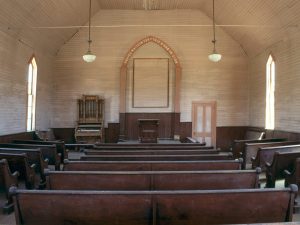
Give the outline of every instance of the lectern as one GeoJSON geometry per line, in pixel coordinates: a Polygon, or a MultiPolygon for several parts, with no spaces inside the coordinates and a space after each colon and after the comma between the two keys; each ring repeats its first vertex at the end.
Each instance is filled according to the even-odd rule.
{"type": "Polygon", "coordinates": [[[159,119],[138,119],[139,131],[139,141],[142,143],[157,143],[159,119]]]}

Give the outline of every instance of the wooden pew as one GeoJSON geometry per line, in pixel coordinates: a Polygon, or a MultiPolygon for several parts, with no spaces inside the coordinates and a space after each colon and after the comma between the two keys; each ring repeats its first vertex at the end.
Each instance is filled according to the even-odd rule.
{"type": "Polygon", "coordinates": [[[275,139],[271,139],[253,140],[235,140],[233,141],[231,150],[234,158],[240,158],[242,154],[245,150],[244,150],[246,142],[247,143],[258,143],[275,142],[280,142],[287,141],[287,139],[283,138],[273,138],[275,139]]]}
{"type": "Polygon", "coordinates": [[[218,154],[211,154],[183,155],[101,155],[87,155],[81,156],[80,160],[85,161],[180,161],[185,160],[183,161],[190,160],[223,160],[232,159],[232,155],[227,153],[222,153],[218,154]]]}
{"type": "Polygon", "coordinates": [[[37,148],[41,151],[44,158],[44,159],[48,159],[48,165],[52,165],[55,166],[55,170],[60,170],[61,154],[57,152],[57,150],[56,145],[52,144],[53,145],[47,145],[29,144],[20,144],[4,143],[0,143],[0,148],[9,148],[32,149],[37,148]]]}
{"type": "Polygon", "coordinates": [[[19,174],[19,178],[23,180],[25,180],[25,185],[27,189],[34,189],[35,187],[35,169],[36,165],[34,164],[29,165],[27,154],[25,153],[18,154],[4,153],[0,153],[0,159],[5,159],[8,161],[9,167],[12,173],[13,173],[18,170],[19,174]]]}
{"type": "Polygon", "coordinates": [[[203,161],[75,161],[65,160],[63,170],[66,171],[173,171],[181,171],[204,170],[241,170],[241,159],[237,160],[221,160],[209,161],[211,160],[203,161]]]}
{"type": "Polygon", "coordinates": [[[86,150],[83,152],[87,155],[184,155],[203,154],[218,154],[221,152],[218,150],[210,149],[212,150],[86,150]]]}
{"type": "Polygon", "coordinates": [[[25,153],[27,156],[28,162],[30,165],[34,164],[35,166],[35,171],[37,175],[38,173],[40,177],[39,186],[41,188],[45,187],[46,181],[46,179],[44,171],[46,169],[48,169],[48,159],[44,159],[40,150],[41,149],[27,149],[7,148],[0,148],[0,153],[11,154],[20,154],[25,153]]]}
{"type": "MultiPolygon", "coordinates": [[[[267,180],[266,183],[266,187],[271,187],[269,188],[275,187],[275,181],[278,179],[283,179],[284,177],[284,170],[288,170],[292,169],[294,162],[296,158],[300,157],[300,145],[297,147],[292,147],[288,149],[285,151],[276,151],[273,157],[273,160],[271,164],[270,163],[266,163],[266,176],[267,180]]],[[[289,146],[284,147],[287,148],[291,146],[289,146]]]]}
{"type": "Polygon", "coordinates": [[[214,149],[214,147],[212,146],[200,146],[188,145],[190,144],[175,146],[177,145],[148,145],[132,145],[126,144],[123,145],[119,144],[121,145],[109,146],[99,146],[95,145],[94,149],[101,150],[197,150],[214,149]]]}
{"type": "Polygon", "coordinates": [[[207,144],[205,143],[170,143],[166,144],[160,143],[132,143],[128,144],[124,143],[95,143],[95,146],[118,146],[139,146],[143,147],[143,146],[147,147],[156,146],[163,146],[161,147],[168,146],[176,146],[174,147],[183,146],[204,146],[207,144]]]}
{"type": "Polygon", "coordinates": [[[81,191],[67,190],[63,191],[49,190],[38,190],[34,191],[10,189],[10,193],[12,194],[16,210],[15,214],[17,225],[26,224],[35,225],[72,224],[89,225],[110,224],[127,225],[172,224],[185,225],[206,224],[224,224],[282,222],[292,221],[292,215],[294,202],[298,187],[294,184],[291,188],[277,189],[208,190],[170,191],[81,191]]]}
{"type": "Polygon", "coordinates": [[[5,203],[3,207],[3,212],[5,213],[9,213],[13,211],[13,204],[11,196],[9,194],[9,188],[13,186],[18,186],[18,180],[19,172],[16,171],[12,174],[9,168],[9,167],[8,163],[6,159],[2,159],[1,161],[0,159],[0,180],[1,190],[3,190],[5,194],[6,198],[7,201],[5,203]]]}
{"type": "MultiPolygon", "coordinates": [[[[266,163],[271,164],[273,160],[273,157],[276,151],[287,151],[290,149],[285,147],[287,146],[274,146],[272,147],[267,147],[259,148],[257,154],[255,158],[253,157],[251,158],[252,164],[252,169],[258,167],[262,168],[262,171],[266,171],[266,163]]],[[[289,146],[293,148],[294,147],[299,145],[287,145],[289,146]]]]}
{"type": "MultiPolygon", "coordinates": [[[[291,145],[300,144],[300,142],[298,141],[285,141],[283,142],[279,142],[253,143],[245,143],[245,146],[244,151],[241,156],[243,159],[243,163],[242,168],[245,169],[247,164],[251,164],[252,160],[251,160],[253,156],[255,161],[255,158],[259,149],[260,148],[278,146],[282,146],[291,145]]],[[[259,166],[254,167],[255,168],[259,166]]]]}
{"type": "Polygon", "coordinates": [[[259,188],[259,174],[261,171],[259,167],[257,170],[222,170],[200,171],[100,171],[47,171],[47,189],[56,190],[208,190],[231,189],[242,189],[259,188]]]}
{"type": "Polygon", "coordinates": [[[296,158],[293,165],[291,169],[288,169],[284,170],[285,180],[285,187],[287,187],[291,184],[297,184],[299,188],[300,182],[300,158],[296,158]]]}
{"type": "Polygon", "coordinates": [[[29,140],[13,140],[13,143],[20,144],[28,144],[45,145],[51,145],[55,144],[57,149],[57,152],[61,154],[61,163],[63,163],[63,160],[68,158],[68,151],[65,147],[65,145],[64,141],[47,141],[29,140]]]}

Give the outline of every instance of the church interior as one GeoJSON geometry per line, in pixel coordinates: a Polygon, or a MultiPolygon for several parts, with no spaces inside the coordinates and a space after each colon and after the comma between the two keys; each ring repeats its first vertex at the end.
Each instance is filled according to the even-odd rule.
{"type": "Polygon", "coordinates": [[[0,224],[11,225],[116,224],[120,225],[167,224],[300,224],[300,202],[297,197],[300,180],[300,55],[300,0],[58,0],[1,0],[0,5],[0,196],[0,224]]]}

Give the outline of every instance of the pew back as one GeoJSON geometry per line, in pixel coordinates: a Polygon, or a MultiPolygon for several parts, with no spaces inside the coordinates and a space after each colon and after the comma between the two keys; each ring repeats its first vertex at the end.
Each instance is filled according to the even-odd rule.
{"type": "Polygon", "coordinates": [[[15,154],[9,153],[0,153],[0,159],[6,159],[8,162],[10,170],[13,173],[17,171],[19,172],[19,178],[23,180],[25,180],[25,184],[27,189],[33,189],[35,186],[35,164],[30,165],[28,161],[28,158],[26,153],[15,154]]]}
{"type": "Polygon", "coordinates": [[[80,160],[85,161],[180,161],[185,160],[183,161],[190,160],[222,160],[231,159],[232,154],[223,153],[219,153],[221,154],[206,154],[200,155],[202,154],[192,155],[105,155],[101,156],[97,155],[89,155],[81,156],[80,160]]]}
{"type": "Polygon", "coordinates": [[[267,147],[259,148],[257,154],[257,158],[253,164],[252,163],[252,168],[255,168],[258,164],[262,166],[262,170],[264,171],[266,170],[266,166],[267,164],[271,164],[273,160],[275,152],[286,152],[291,150],[291,152],[294,148],[297,152],[300,146],[300,145],[289,145],[285,146],[279,146],[267,147]],[[260,163],[255,163],[258,162],[260,163]]]}
{"type": "Polygon", "coordinates": [[[111,171],[47,171],[47,188],[54,190],[206,190],[229,189],[242,189],[259,188],[259,178],[260,168],[256,170],[242,171],[235,170],[191,171],[125,171],[121,172],[111,171]]]}
{"type": "Polygon", "coordinates": [[[245,145],[247,143],[257,143],[274,142],[280,142],[287,141],[287,139],[283,138],[274,138],[270,139],[252,140],[234,140],[232,144],[232,149],[233,157],[236,158],[240,158],[244,151],[245,145]]]}
{"type": "Polygon", "coordinates": [[[3,144],[0,144],[0,148],[13,148],[30,149],[39,148],[42,153],[44,159],[48,159],[49,160],[48,163],[50,165],[54,165],[56,170],[60,170],[59,169],[61,158],[61,154],[57,152],[57,150],[56,145],[52,144],[53,145],[48,145],[30,144],[18,144],[7,143],[3,144]]]}
{"type": "Polygon", "coordinates": [[[3,208],[4,213],[9,213],[13,211],[13,205],[11,196],[9,194],[9,188],[13,186],[17,187],[18,186],[18,182],[17,178],[19,174],[18,172],[11,173],[8,163],[6,159],[2,159],[1,161],[0,159],[0,184],[1,192],[2,190],[5,194],[7,201],[4,205],[3,208]]]}
{"type": "Polygon", "coordinates": [[[40,185],[41,187],[44,185],[45,185],[46,178],[45,177],[44,170],[48,168],[48,160],[44,160],[41,152],[40,149],[27,149],[7,148],[0,148],[0,153],[11,154],[20,154],[25,153],[27,156],[28,162],[30,165],[34,164],[35,166],[35,172],[39,174],[40,185]]]}
{"type": "MultiPolygon", "coordinates": [[[[243,168],[246,168],[246,164],[250,164],[251,162],[252,157],[254,157],[253,160],[254,163],[256,156],[259,149],[260,148],[266,147],[281,146],[291,145],[300,144],[300,142],[298,141],[287,141],[285,142],[275,142],[257,143],[245,143],[245,146],[243,154],[242,152],[243,164],[243,168]]],[[[257,165],[253,168],[259,167],[259,164],[257,161],[258,165],[257,165]]]]}
{"type": "Polygon", "coordinates": [[[66,148],[65,149],[65,145],[64,141],[47,141],[29,140],[13,140],[13,143],[20,144],[28,144],[45,145],[56,145],[57,151],[57,152],[61,154],[61,163],[63,163],[63,160],[68,158],[68,152],[66,148]]]}
{"type": "Polygon", "coordinates": [[[284,174],[284,170],[292,170],[296,158],[300,157],[300,145],[296,146],[286,146],[287,149],[284,149],[280,151],[276,151],[273,157],[273,160],[271,164],[267,163],[266,166],[266,176],[267,180],[266,185],[268,187],[275,187],[275,182],[277,179],[281,179],[285,177],[284,174]]]}
{"type": "Polygon", "coordinates": [[[294,161],[293,169],[291,170],[286,170],[284,171],[285,175],[285,185],[286,187],[290,185],[291,184],[296,184],[299,188],[300,182],[300,158],[296,158],[295,163],[294,161]]]}
{"type": "Polygon", "coordinates": [[[212,150],[86,150],[83,152],[87,155],[184,155],[203,154],[218,154],[221,152],[218,150],[210,149],[212,150]]]}
{"type": "Polygon", "coordinates": [[[283,222],[292,220],[292,211],[296,190],[288,189],[250,189],[238,190],[188,191],[72,191],[31,191],[11,189],[16,209],[16,219],[17,225],[36,225],[71,224],[90,225],[109,224],[128,225],[171,224],[184,224],[188,225],[203,224],[226,224],[249,223],[283,222]]]}
{"type": "Polygon", "coordinates": [[[204,170],[239,170],[241,167],[241,160],[217,160],[213,161],[209,160],[205,161],[99,161],[73,161],[65,160],[63,170],[66,171],[173,171],[181,171],[204,170]]]}
{"type": "Polygon", "coordinates": [[[94,149],[101,150],[197,150],[214,149],[214,147],[212,146],[203,146],[186,144],[182,145],[149,145],[151,146],[145,145],[134,145],[125,144],[121,145],[109,146],[103,145],[105,146],[99,146],[95,145],[94,148],[94,149]]]}

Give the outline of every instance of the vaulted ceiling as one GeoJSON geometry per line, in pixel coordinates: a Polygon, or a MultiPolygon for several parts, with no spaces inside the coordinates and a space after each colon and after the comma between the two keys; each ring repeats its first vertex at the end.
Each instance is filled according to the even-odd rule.
{"type": "MultiPolygon", "coordinates": [[[[65,42],[71,38],[88,20],[88,0],[0,0],[0,30],[23,41],[29,45],[42,47],[55,54],[65,42]]],[[[216,0],[216,23],[238,42],[249,56],[253,56],[271,45],[280,41],[288,39],[299,34],[300,28],[300,0],[216,0]]],[[[200,10],[208,16],[212,18],[212,0],[93,0],[93,15],[100,10],[110,10],[114,9],[123,10],[174,10],[187,9],[200,10]]],[[[199,25],[208,25],[199,23],[199,25]]]]}

